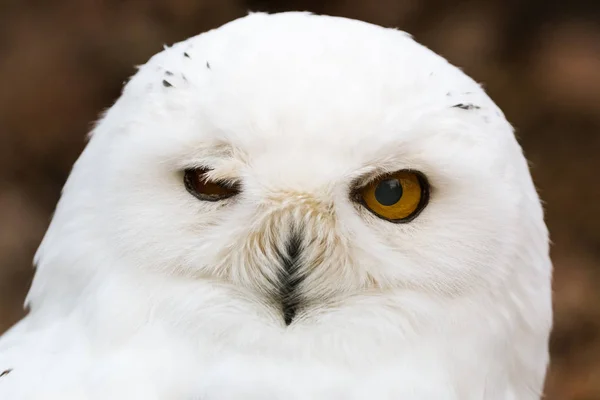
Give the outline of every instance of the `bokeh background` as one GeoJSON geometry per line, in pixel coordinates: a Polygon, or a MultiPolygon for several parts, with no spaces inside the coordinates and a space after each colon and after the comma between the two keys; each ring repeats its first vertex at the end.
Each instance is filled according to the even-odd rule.
{"type": "Polygon", "coordinates": [[[85,144],[85,135],[100,112],[118,97],[123,81],[164,44],[170,44],[207,30],[245,14],[249,10],[303,10],[355,18],[408,31],[420,42],[445,56],[483,84],[516,128],[518,137],[531,163],[533,177],[546,204],[547,218],[553,240],[552,255],[555,265],[555,327],[551,341],[552,363],[546,386],[548,400],[600,400],[600,157],[600,0],[576,1],[528,0],[333,0],[329,1],[291,0],[0,0],[0,333],[22,316],[22,304],[32,276],[32,256],[42,237],[71,166],[85,144]]]}

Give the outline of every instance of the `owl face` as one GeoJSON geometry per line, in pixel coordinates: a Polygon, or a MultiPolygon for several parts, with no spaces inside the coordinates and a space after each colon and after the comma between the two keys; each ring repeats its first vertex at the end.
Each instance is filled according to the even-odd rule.
{"type": "MultiPolygon", "coordinates": [[[[479,298],[489,292],[498,296],[516,282],[548,273],[547,242],[542,213],[524,158],[505,117],[474,81],[402,32],[343,19],[292,14],[273,16],[255,14],[166,49],[146,63],[125,87],[122,95],[97,126],[66,187],[61,203],[47,242],[58,236],[101,247],[108,258],[123,260],[130,268],[193,279],[207,279],[235,289],[240,297],[251,298],[279,315],[287,325],[357,295],[385,296],[398,291],[412,291],[443,299],[479,298]]],[[[52,258],[52,253],[41,250],[38,259],[52,258]]]]}

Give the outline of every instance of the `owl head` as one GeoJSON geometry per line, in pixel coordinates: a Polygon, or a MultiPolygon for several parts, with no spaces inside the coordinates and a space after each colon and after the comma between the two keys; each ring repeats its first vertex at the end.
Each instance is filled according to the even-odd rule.
{"type": "Polygon", "coordinates": [[[347,19],[296,13],[250,15],[170,47],[148,60],[124,87],[121,98],[102,116],[67,182],[50,227],[36,257],[37,273],[28,300],[32,310],[60,302],[67,292],[79,299],[92,286],[100,287],[115,274],[173,277],[189,282],[211,282],[270,314],[283,330],[335,315],[357,299],[371,299],[364,312],[389,316],[392,324],[397,313],[408,313],[423,321],[450,314],[459,322],[490,318],[512,337],[522,334],[538,342],[543,361],[551,322],[548,239],[542,211],[525,159],[505,116],[475,81],[403,32],[347,19]],[[467,312],[449,313],[457,303],[467,312]]]}

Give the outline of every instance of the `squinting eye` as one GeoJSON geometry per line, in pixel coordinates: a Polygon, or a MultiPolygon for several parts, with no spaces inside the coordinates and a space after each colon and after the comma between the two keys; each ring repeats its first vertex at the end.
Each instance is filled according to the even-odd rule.
{"type": "Polygon", "coordinates": [[[405,170],[386,175],[370,183],[358,191],[359,201],[363,203],[365,207],[380,218],[393,222],[407,222],[415,218],[422,209],[426,206],[428,199],[428,187],[426,179],[420,174],[412,171],[406,171],[405,170]]]}
{"type": "Polygon", "coordinates": [[[184,179],[184,183],[187,190],[198,199],[208,201],[216,201],[225,199],[233,196],[239,193],[239,185],[225,182],[213,181],[207,179],[207,174],[210,170],[201,168],[199,169],[191,169],[185,170],[184,179]]]}

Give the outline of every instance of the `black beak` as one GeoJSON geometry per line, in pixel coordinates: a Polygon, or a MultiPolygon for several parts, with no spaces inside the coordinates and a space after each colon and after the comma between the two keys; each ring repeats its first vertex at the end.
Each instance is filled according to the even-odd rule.
{"type": "Polygon", "coordinates": [[[289,326],[292,322],[300,305],[300,300],[299,286],[301,282],[301,278],[299,274],[299,269],[301,258],[302,242],[299,234],[294,233],[289,239],[285,250],[285,254],[282,255],[282,265],[283,267],[279,282],[280,292],[280,300],[282,307],[283,316],[285,324],[289,326]]]}

